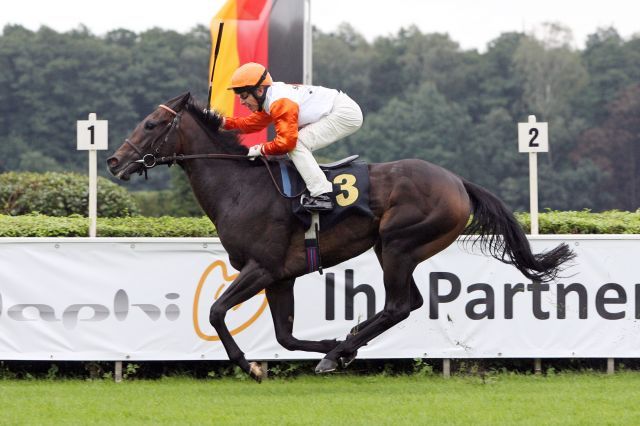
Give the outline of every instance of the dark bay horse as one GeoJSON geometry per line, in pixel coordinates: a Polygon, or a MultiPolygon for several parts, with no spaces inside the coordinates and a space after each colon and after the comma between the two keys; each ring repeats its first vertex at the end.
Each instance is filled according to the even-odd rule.
{"type": "Polygon", "coordinates": [[[187,175],[198,202],[217,228],[220,240],[227,252],[232,266],[240,272],[230,287],[211,307],[210,319],[230,359],[259,382],[264,375],[257,363],[249,363],[231,335],[225,323],[226,312],[265,289],[273,319],[277,340],[285,349],[318,352],[326,354],[315,369],[319,373],[330,372],[353,359],[360,347],[409,316],[410,312],[422,306],[423,300],[411,274],[417,265],[449,246],[464,232],[477,235],[473,241],[487,254],[515,267],[529,280],[546,282],[555,279],[563,264],[575,256],[567,245],[562,244],[545,253],[534,254],[524,233],[511,212],[496,196],[442,168],[422,160],[412,159],[369,165],[370,181],[370,207],[374,217],[351,216],[329,230],[320,230],[320,249],[323,266],[328,267],[354,257],[373,247],[382,267],[386,297],[383,310],[354,328],[344,340],[303,341],[293,337],[294,301],[293,286],[296,278],[307,273],[303,227],[291,212],[291,200],[280,197],[263,163],[246,159],[247,148],[239,144],[237,133],[220,130],[221,115],[203,113],[203,108],[188,93],[170,100],[146,117],[106,163],[114,176],[124,180],[157,164],[178,163],[187,175]]]}

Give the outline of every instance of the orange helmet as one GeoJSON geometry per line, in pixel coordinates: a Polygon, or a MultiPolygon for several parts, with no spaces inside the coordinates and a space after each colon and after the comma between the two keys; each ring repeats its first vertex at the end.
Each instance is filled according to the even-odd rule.
{"type": "Polygon", "coordinates": [[[265,66],[253,62],[249,62],[236,69],[233,74],[231,80],[231,86],[227,89],[232,89],[237,92],[239,92],[253,89],[257,89],[260,85],[270,86],[273,82],[271,77],[265,66]]]}

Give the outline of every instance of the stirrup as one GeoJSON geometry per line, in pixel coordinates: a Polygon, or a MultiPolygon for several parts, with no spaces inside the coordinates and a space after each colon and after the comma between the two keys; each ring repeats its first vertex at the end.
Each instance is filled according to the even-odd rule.
{"type": "Polygon", "coordinates": [[[304,194],[301,197],[300,202],[303,208],[309,211],[316,211],[320,212],[325,211],[329,211],[333,210],[334,206],[330,196],[323,194],[318,197],[314,197],[304,194]],[[324,195],[324,197],[321,196],[324,195]]]}

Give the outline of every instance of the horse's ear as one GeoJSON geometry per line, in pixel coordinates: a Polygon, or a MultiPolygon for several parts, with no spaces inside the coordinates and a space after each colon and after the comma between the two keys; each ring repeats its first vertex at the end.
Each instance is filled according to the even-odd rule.
{"type": "Polygon", "coordinates": [[[183,109],[188,102],[191,96],[190,92],[186,92],[185,94],[181,95],[179,100],[177,104],[176,105],[176,109],[179,110],[183,109]]]}

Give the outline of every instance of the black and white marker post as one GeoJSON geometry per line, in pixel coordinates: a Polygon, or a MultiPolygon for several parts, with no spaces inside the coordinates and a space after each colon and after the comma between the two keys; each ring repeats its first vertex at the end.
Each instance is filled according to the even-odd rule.
{"type": "Polygon", "coordinates": [[[518,138],[519,152],[529,152],[530,196],[531,235],[538,235],[539,231],[538,216],[538,179],[537,152],[548,152],[548,123],[544,122],[537,122],[535,115],[529,115],[527,123],[518,123],[518,138]]]}
{"type": "MultiPolygon", "coordinates": [[[[544,122],[537,122],[535,115],[528,115],[528,123],[518,123],[518,138],[519,152],[529,152],[530,196],[530,205],[531,235],[539,235],[538,202],[538,177],[537,152],[548,152],[548,123],[544,122]]],[[[540,357],[534,360],[534,370],[535,374],[541,374],[542,370],[540,357]]]]}
{"type": "Polygon", "coordinates": [[[89,226],[89,237],[96,237],[97,211],[97,150],[108,150],[108,120],[97,120],[95,113],[90,113],[87,120],[81,120],[77,121],[77,150],[89,150],[89,203],[88,210],[90,223],[89,226]]]}

